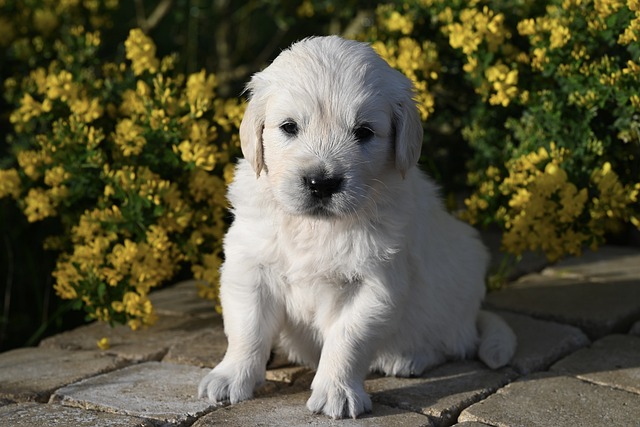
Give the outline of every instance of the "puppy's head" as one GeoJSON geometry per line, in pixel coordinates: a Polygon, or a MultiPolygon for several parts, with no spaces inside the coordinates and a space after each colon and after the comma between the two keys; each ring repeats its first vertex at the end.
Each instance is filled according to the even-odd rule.
{"type": "Polygon", "coordinates": [[[357,213],[362,208],[376,202],[385,186],[385,177],[403,175],[418,162],[423,133],[413,94],[412,83],[399,72],[393,69],[366,44],[331,36],[304,39],[280,54],[269,67],[253,76],[248,86],[250,100],[240,128],[240,135],[243,154],[253,167],[257,175],[266,174],[277,201],[285,211],[301,215],[344,216],[357,213]]]}

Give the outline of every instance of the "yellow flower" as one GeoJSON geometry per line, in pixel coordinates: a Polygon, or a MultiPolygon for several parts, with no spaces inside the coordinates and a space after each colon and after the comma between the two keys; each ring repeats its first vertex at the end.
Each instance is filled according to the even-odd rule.
{"type": "Polygon", "coordinates": [[[535,19],[526,19],[521,21],[520,21],[517,26],[518,31],[520,35],[525,36],[527,36],[532,35],[536,33],[536,26],[535,19]]]}
{"type": "Polygon", "coordinates": [[[34,222],[42,220],[42,219],[56,215],[56,204],[49,194],[49,193],[42,189],[34,188],[35,189],[30,189],[27,195],[24,199],[25,206],[24,207],[24,212],[29,222],[34,222]]]}
{"type": "Polygon", "coordinates": [[[47,89],[46,94],[48,98],[52,100],[59,99],[64,102],[71,100],[77,100],[79,89],[77,84],[73,82],[73,76],[70,72],[63,70],[56,74],[51,74],[47,75],[46,80],[47,89]]]}
{"type": "Polygon", "coordinates": [[[637,43],[639,41],[640,31],[640,12],[636,10],[636,17],[630,21],[629,25],[619,37],[618,39],[618,43],[624,45],[629,45],[633,43],[637,43]]]}
{"type": "Polygon", "coordinates": [[[74,286],[80,279],[80,275],[77,269],[69,262],[67,256],[63,256],[57,261],[55,270],[52,274],[56,281],[54,288],[58,296],[63,299],[75,299],[79,297],[74,286]]]}
{"type": "Polygon", "coordinates": [[[496,52],[505,44],[505,40],[511,38],[511,33],[504,27],[504,14],[493,12],[487,5],[480,10],[470,3],[472,7],[465,9],[460,12],[460,22],[450,23],[442,29],[449,37],[449,42],[452,47],[457,49],[461,49],[467,58],[467,63],[464,68],[466,72],[472,72],[477,66],[477,59],[475,55],[478,50],[480,45],[484,42],[490,52],[496,52]]]}
{"type": "Polygon", "coordinates": [[[143,326],[151,326],[156,322],[157,317],[150,301],[146,295],[142,295],[135,292],[125,292],[123,299],[123,304],[124,310],[131,318],[128,323],[132,330],[136,330],[143,326]]]}
{"type": "Polygon", "coordinates": [[[108,350],[110,347],[110,341],[108,337],[103,337],[97,341],[97,347],[101,350],[108,350]]]}
{"type": "Polygon", "coordinates": [[[413,19],[409,16],[402,15],[398,12],[394,10],[384,22],[385,27],[390,31],[394,32],[398,31],[405,35],[410,34],[413,30],[413,19]]]}
{"type": "Polygon", "coordinates": [[[611,15],[617,12],[620,8],[624,6],[625,2],[622,0],[594,0],[594,6],[595,10],[599,17],[604,20],[611,15]]]}
{"type": "Polygon", "coordinates": [[[184,140],[178,145],[174,147],[174,152],[179,153],[182,160],[187,163],[192,163],[196,166],[204,170],[209,171],[213,170],[216,164],[216,150],[214,146],[203,141],[199,133],[200,131],[198,125],[194,123],[192,129],[191,135],[194,140],[184,140]]]}
{"type": "MultiPolygon", "coordinates": [[[[225,193],[225,184],[220,178],[201,169],[195,169],[190,178],[189,184],[189,188],[191,195],[196,202],[207,202],[224,206],[226,199],[224,195],[225,193]]],[[[228,169],[225,165],[225,173],[228,169]]],[[[230,168],[233,174],[232,168],[230,168]]]]}
{"type": "Polygon", "coordinates": [[[70,108],[72,113],[76,115],[82,122],[89,123],[101,117],[103,113],[103,109],[100,104],[100,100],[95,98],[90,100],[86,98],[82,97],[74,100],[69,103],[70,108]]]}
{"type": "Polygon", "coordinates": [[[563,46],[570,40],[571,36],[570,32],[568,28],[562,25],[556,25],[551,29],[550,42],[550,49],[554,49],[559,48],[563,46]]]}
{"type": "Polygon", "coordinates": [[[547,52],[545,48],[534,48],[533,52],[533,56],[531,59],[531,67],[535,70],[543,70],[545,65],[550,61],[547,56],[547,52]]]}
{"type": "Polygon", "coordinates": [[[129,239],[125,239],[123,244],[119,243],[115,245],[106,259],[116,270],[124,274],[126,274],[134,261],[138,255],[138,245],[129,239]]]}
{"type": "Polygon", "coordinates": [[[141,153],[146,143],[144,136],[140,133],[144,130],[140,126],[136,124],[130,119],[122,119],[116,126],[116,130],[113,137],[115,142],[120,148],[125,156],[137,155],[141,153]]]}
{"type": "Polygon", "coordinates": [[[212,74],[207,75],[203,69],[201,72],[192,74],[188,77],[186,85],[186,96],[192,112],[197,117],[201,117],[204,110],[208,109],[212,104],[213,99],[215,95],[216,80],[214,75],[212,74]]]}
{"type": "Polygon", "coordinates": [[[156,225],[152,225],[147,229],[146,236],[147,242],[152,249],[154,251],[159,254],[166,252],[170,249],[171,243],[168,235],[166,230],[161,227],[156,225]]]}
{"type": "Polygon", "coordinates": [[[170,120],[166,115],[164,109],[153,109],[149,118],[149,125],[153,130],[157,130],[161,129],[166,131],[168,128],[167,126],[170,120]]]}
{"type": "Polygon", "coordinates": [[[151,38],[145,35],[141,29],[132,29],[129,34],[129,36],[125,42],[126,56],[132,63],[132,70],[136,76],[140,75],[146,71],[153,73],[157,71],[159,64],[159,60],[155,57],[156,53],[156,47],[151,38]]]}
{"type": "Polygon", "coordinates": [[[45,171],[44,181],[47,186],[53,187],[57,187],[61,185],[70,178],[70,174],[64,170],[64,166],[59,165],[45,171]]]}
{"type": "Polygon", "coordinates": [[[130,89],[128,89],[123,92],[122,97],[122,103],[120,106],[120,111],[125,115],[131,116],[135,114],[141,115],[147,113],[147,109],[145,104],[144,97],[137,92],[130,89]]]}
{"type": "Polygon", "coordinates": [[[17,170],[13,169],[9,169],[5,170],[0,170],[0,199],[5,197],[10,196],[15,199],[19,198],[21,191],[21,187],[20,178],[17,170]]]}
{"type": "Polygon", "coordinates": [[[31,94],[25,93],[20,101],[19,107],[10,114],[10,122],[14,124],[17,130],[20,131],[24,128],[22,125],[27,123],[33,118],[37,117],[44,113],[50,112],[52,108],[52,105],[49,99],[45,99],[42,103],[34,99],[31,94]]]}
{"type": "Polygon", "coordinates": [[[493,92],[488,102],[492,105],[501,105],[505,107],[510,103],[511,99],[515,98],[518,94],[517,84],[518,82],[518,73],[517,69],[511,70],[505,65],[501,63],[487,68],[485,71],[485,76],[487,80],[492,86],[493,92]]]}

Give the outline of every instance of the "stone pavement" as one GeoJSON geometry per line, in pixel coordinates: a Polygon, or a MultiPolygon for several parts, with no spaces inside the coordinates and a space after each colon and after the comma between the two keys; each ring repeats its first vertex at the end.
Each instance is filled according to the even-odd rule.
{"type": "Polygon", "coordinates": [[[19,349],[0,354],[0,426],[292,426],[462,426],[466,427],[567,426],[640,426],[640,250],[626,248],[606,247],[520,278],[503,290],[488,295],[485,306],[500,313],[514,329],[520,343],[509,367],[493,371],[474,360],[449,362],[414,379],[371,376],[365,383],[374,403],[373,412],[356,420],[332,420],[308,412],[305,406],[313,373],[305,368],[275,363],[268,372],[268,382],[257,391],[255,400],[219,408],[195,396],[199,379],[223,357],[226,345],[221,322],[208,302],[197,299],[194,283],[182,283],[151,295],[160,317],[156,327],[133,333],[125,327],[110,328],[101,324],[91,324],[44,340],[39,347],[19,349]],[[107,336],[112,346],[103,352],[97,348],[96,341],[107,336]]]}

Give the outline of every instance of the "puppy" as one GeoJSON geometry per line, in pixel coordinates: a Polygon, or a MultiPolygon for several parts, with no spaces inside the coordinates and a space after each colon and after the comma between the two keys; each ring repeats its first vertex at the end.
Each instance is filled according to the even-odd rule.
{"type": "Polygon", "coordinates": [[[372,404],[363,384],[369,370],[392,376],[415,376],[444,361],[477,356],[493,369],[505,365],[515,353],[515,335],[499,317],[480,310],[488,255],[474,229],[447,214],[434,185],[416,166],[421,148],[423,133],[410,81],[380,58],[368,45],[333,36],[304,39],[280,54],[269,67],[253,76],[248,86],[250,100],[239,131],[244,159],[240,161],[228,193],[235,219],[225,238],[220,294],[228,345],[225,357],[200,383],[199,395],[215,402],[238,402],[251,398],[254,388],[264,380],[266,363],[273,348],[295,362],[317,369],[307,406],[310,410],[333,418],[354,417],[371,410],[372,404]]]}

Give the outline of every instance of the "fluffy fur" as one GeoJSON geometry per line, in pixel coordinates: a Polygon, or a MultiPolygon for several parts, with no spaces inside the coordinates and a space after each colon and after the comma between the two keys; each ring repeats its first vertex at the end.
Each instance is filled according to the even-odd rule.
{"type": "Polygon", "coordinates": [[[200,382],[199,394],[216,402],[251,399],[254,388],[264,380],[266,363],[273,348],[291,360],[317,369],[307,408],[334,418],[353,417],[371,410],[371,401],[364,389],[364,377],[372,370],[395,376],[414,376],[447,360],[477,356],[493,369],[507,364],[515,349],[515,336],[501,318],[480,310],[488,255],[474,229],[447,214],[432,182],[416,168],[423,134],[410,81],[383,61],[368,45],[335,37],[320,37],[303,40],[282,53],[269,67],[254,76],[247,87],[251,98],[239,132],[245,159],[240,161],[228,195],[235,217],[224,243],[226,259],[221,271],[221,298],[228,349],[223,361],[200,382]]]}

